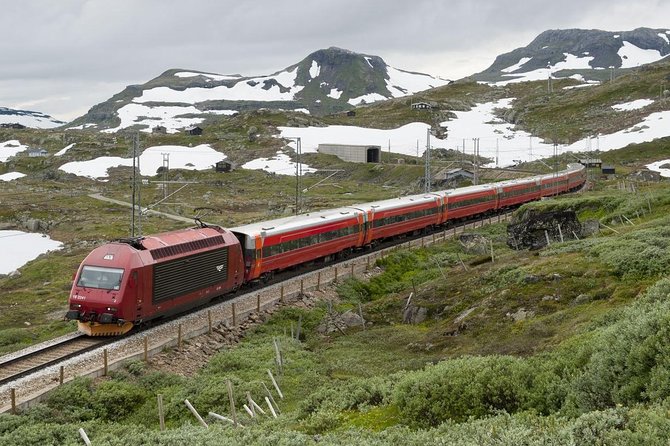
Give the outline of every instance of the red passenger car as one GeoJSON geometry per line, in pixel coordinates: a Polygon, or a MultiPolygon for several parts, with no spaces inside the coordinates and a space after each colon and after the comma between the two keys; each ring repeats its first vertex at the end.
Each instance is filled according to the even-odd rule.
{"type": "Polygon", "coordinates": [[[485,184],[449,190],[445,191],[447,207],[446,219],[452,221],[458,220],[493,211],[497,208],[497,193],[495,187],[489,184],[485,184]]]}
{"type": "Polygon", "coordinates": [[[352,207],[361,210],[367,217],[368,222],[365,240],[365,246],[377,241],[409,233],[440,225],[443,221],[443,200],[438,194],[427,194],[403,197],[375,202],[362,204],[352,205],[352,207]]]}
{"type": "Polygon", "coordinates": [[[86,257],[80,266],[71,290],[69,302],[70,308],[66,315],[67,319],[78,321],[79,330],[90,335],[114,335],[126,333],[136,324],[153,319],[185,311],[237,288],[243,284],[243,260],[239,242],[231,232],[219,227],[201,227],[170,232],[106,244],[95,249],[86,257]]]}
{"type": "Polygon", "coordinates": [[[322,258],[327,259],[336,254],[349,251],[363,245],[365,216],[362,211],[352,208],[339,208],[273,220],[236,227],[230,230],[238,237],[244,250],[245,264],[245,280],[249,282],[260,279],[269,280],[274,273],[290,267],[322,258]]]}

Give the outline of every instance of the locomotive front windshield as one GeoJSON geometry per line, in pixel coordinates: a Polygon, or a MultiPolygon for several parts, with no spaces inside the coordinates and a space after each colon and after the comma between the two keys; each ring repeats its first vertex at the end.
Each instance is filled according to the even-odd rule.
{"type": "Polygon", "coordinates": [[[91,266],[84,266],[77,282],[77,286],[113,290],[119,290],[124,271],[123,269],[91,266]]]}

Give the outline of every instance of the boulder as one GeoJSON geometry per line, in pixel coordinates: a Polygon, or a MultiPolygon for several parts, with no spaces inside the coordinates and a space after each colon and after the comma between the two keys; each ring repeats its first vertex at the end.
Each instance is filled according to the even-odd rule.
{"type": "Polygon", "coordinates": [[[576,235],[581,233],[581,225],[576,216],[575,211],[562,211],[540,212],[531,210],[524,213],[514,221],[508,225],[508,234],[507,245],[513,249],[539,249],[547,246],[547,235],[550,242],[559,242],[561,233],[562,233],[564,240],[574,239],[573,231],[576,235]]]}
{"type": "Polygon", "coordinates": [[[421,323],[427,319],[428,312],[428,308],[411,305],[404,309],[403,314],[403,323],[410,324],[417,324],[421,323]]]}
{"type": "Polygon", "coordinates": [[[463,233],[458,236],[459,241],[465,252],[473,254],[484,255],[489,254],[490,246],[490,240],[482,235],[473,233],[463,233]]]}

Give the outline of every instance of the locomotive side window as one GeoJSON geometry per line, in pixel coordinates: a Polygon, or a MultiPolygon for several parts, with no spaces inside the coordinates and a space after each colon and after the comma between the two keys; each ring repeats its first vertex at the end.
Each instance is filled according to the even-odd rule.
{"type": "Polygon", "coordinates": [[[89,266],[84,266],[77,282],[77,286],[94,288],[112,290],[119,290],[124,271],[123,269],[89,266]]]}

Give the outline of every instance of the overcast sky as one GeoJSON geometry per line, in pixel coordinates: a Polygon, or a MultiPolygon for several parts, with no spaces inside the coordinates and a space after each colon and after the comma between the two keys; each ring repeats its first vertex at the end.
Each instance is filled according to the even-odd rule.
{"type": "Polygon", "coordinates": [[[222,74],[263,75],[278,71],[301,60],[314,50],[335,46],[366,54],[378,55],[393,67],[455,79],[483,70],[500,54],[526,45],[545,29],[581,28],[623,31],[639,27],[670,28],[670,0],[636,0],[527,0],[523,1],[473,0],[144,0],[0,0],[0,106],[40,111],[66,121],[82,115],[92,106],[107,99],[130,84],[141,84],[171,68],[191,69],[222,74]]]}

